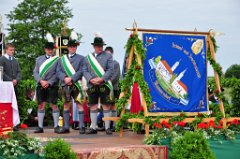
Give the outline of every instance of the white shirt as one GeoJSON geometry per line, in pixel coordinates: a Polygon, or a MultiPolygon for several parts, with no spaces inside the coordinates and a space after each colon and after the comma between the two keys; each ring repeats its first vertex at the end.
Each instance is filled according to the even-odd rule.
{"type": "Polygon", "coordinates": [[[11,60],[13,60],[13,56],[10,56],[7,54],[4,55],[9,61],[9,57],[11,57],[11,60]]]}
{"type": "Polygon", "coordinates": [[[94,56],[96,57],[101,53],[94,53],[94,56]]]}
{"type": "Polygon", "coordinates": [[[75,56],[76,53],[72,54],[68,54],[69,58],[73,58],[71,57],[75,56]]]}

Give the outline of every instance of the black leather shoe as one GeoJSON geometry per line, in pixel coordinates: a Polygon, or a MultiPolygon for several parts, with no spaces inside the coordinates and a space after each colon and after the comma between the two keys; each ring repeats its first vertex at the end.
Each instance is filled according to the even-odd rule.
{"type": "Polygon", "coordinates": [[[117,128],[113,127],[111,128],[112,132],[115,132],[117,130],[115,129],[117,128]]]}
{"type": "Polygon", "coordinates": [[[79,130],[79,124],[76,122],[75,121],[72,125],[72,129],[77,130],[79,130]]]}
{"type": "Polygon", "coordinates": [[[59,133],[59,128],[60,130],[59,126],[58,126],[54,128],[54,133],[59,133]]]}
{"type": "Polygon", "coordinates": [[[79,129],[79,134],[85,134],[85,128],[83,127],[79,129]]]}
{"type": "Polygon", "coordinates": [[[14,126],[16,127],[13,127],[13,131],[19,131],[19,130],[18,126],[14,126]]]}
{"type": "Polygon", "coordinates": [[[87,130],[86,133],[87,134],[97,134],[97,130],[91,128],[87,130]]]}
{"type": "Polygon", "coordinates": [[[43,128],[38,127],[34,132],[35,133],[44,133],[44,132],[43,128]]]}
{"type": "Polygon", "coordinates": [[[107,136],[108,135],[112,135],[112,131],[109,127],[106,131],[107,136]]]}
{"type": "Polygon", "coordinates": [[[97,131],[105,131],[105,127],[99,127],[98,126],[97,131]]]}
{"type": "Polygon", "coordinates": [[[70,130],[68,129],[63,128],[59,128],[56,133],[61,134],[63,134],[70,133],[70,130]]]}

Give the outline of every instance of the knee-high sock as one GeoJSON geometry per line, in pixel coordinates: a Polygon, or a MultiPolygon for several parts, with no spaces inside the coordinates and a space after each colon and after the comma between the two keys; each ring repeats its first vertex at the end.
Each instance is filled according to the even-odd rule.
{"type": "MultiPolygon", "coordinates": [[[[117,111],[116,110],[112,110],[112,117],[117,117],[117,111]]],[[[116,123],[117,122],[113,122],[113,126],[115,127],[116,123]]]]}
{"type": "Polygon", "coordinates": [[[84,111],[79,111],[79,128],[85,127],[84,126],[84,111]]]}
{"type": "Polygon", "coordinates": [[[92,128],[96,130],[97,120],[97,112],[99,111],[95,110],[91,110],[90,113],[91,122],[92,128]]]}
{"type": "Polygon", "coordinates": [[[52,112],[54,123],[54,127],[55,129],[58,125],[59,117],[59,110],[57,109],[58,110],[53,110],[52,112]]]}
{"type": "Polygon", "coordinates": [[[43,122],[45,114],[45,110],[44,109],[42,110],[38,110],[38,127],[43,128],[43,122]]]}
{"type": "Polygon", "coordinates": [[[63,111],[64,123],[64,127],[65,129],[69,129],[69,122],[70,116],[69,112],[71,112],[69,110],[65,110],[63,111]]]}
{"type": "MultiPolygon", "coordinates": [[[[103,110],[104,116],[105,117],[110,117],[110,110],[103,110]]],[[[109,129],[110,127],[110,120],[106,120],[105,123],[105,130],[109,129]]]]}

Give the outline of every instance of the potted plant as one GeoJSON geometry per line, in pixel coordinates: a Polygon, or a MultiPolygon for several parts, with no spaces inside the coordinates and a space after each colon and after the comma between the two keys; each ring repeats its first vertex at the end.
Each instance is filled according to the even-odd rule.
{"type": "Polygon", "coordinates": [[[182,137],[180,137],[173,142],[172,145],[172,152],[170,153],[170,157],[174,159],[215,159],[215,157],[212,151],[211,150],[209,145],[206,139],[203,135],[202,133],[194,132],[188,131],[190,132],[186,132],[182,137]]]}
{"type": "Polygon", "coordinates": [[[57,139],[50,141],[49,141],[47,145],[45,145],[43,153],[44,159],[76,159],[77,156],[76,155],[71,149],[71,148],[70,144],[66,143],[63,139],[57,138],[57,139]]]}

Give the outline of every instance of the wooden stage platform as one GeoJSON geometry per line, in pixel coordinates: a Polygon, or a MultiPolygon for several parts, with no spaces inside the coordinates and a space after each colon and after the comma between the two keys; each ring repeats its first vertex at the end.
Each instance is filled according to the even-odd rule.
{"type": "Polygon", "coordinates": [[[137,134],[132,132],[128,130],[124,130],[124,135],[121,139],[118,132],[115,132],[111,135],[106,135],[105,131],[99,131],[98,134],[90,135],[83,134],[79,134],[78,130],[73,130],[71,129],[69,134],[58,134],[54,133],[52,128],[45,128],[44,133],[40,134],[33,134],[34,128],[31,128],[24,130],[29,136],[34,137],[38,137],[45,145],[49,139],[56,138],[63,138],[66,142],[70,143],[72,148],[77,154],[79,159],[108,159],[106,158],[113,159],[127,159],[125,158],[134,159],[167,159],[167,146],[148,146],[143,144],[144,134],[137,134]]]}

